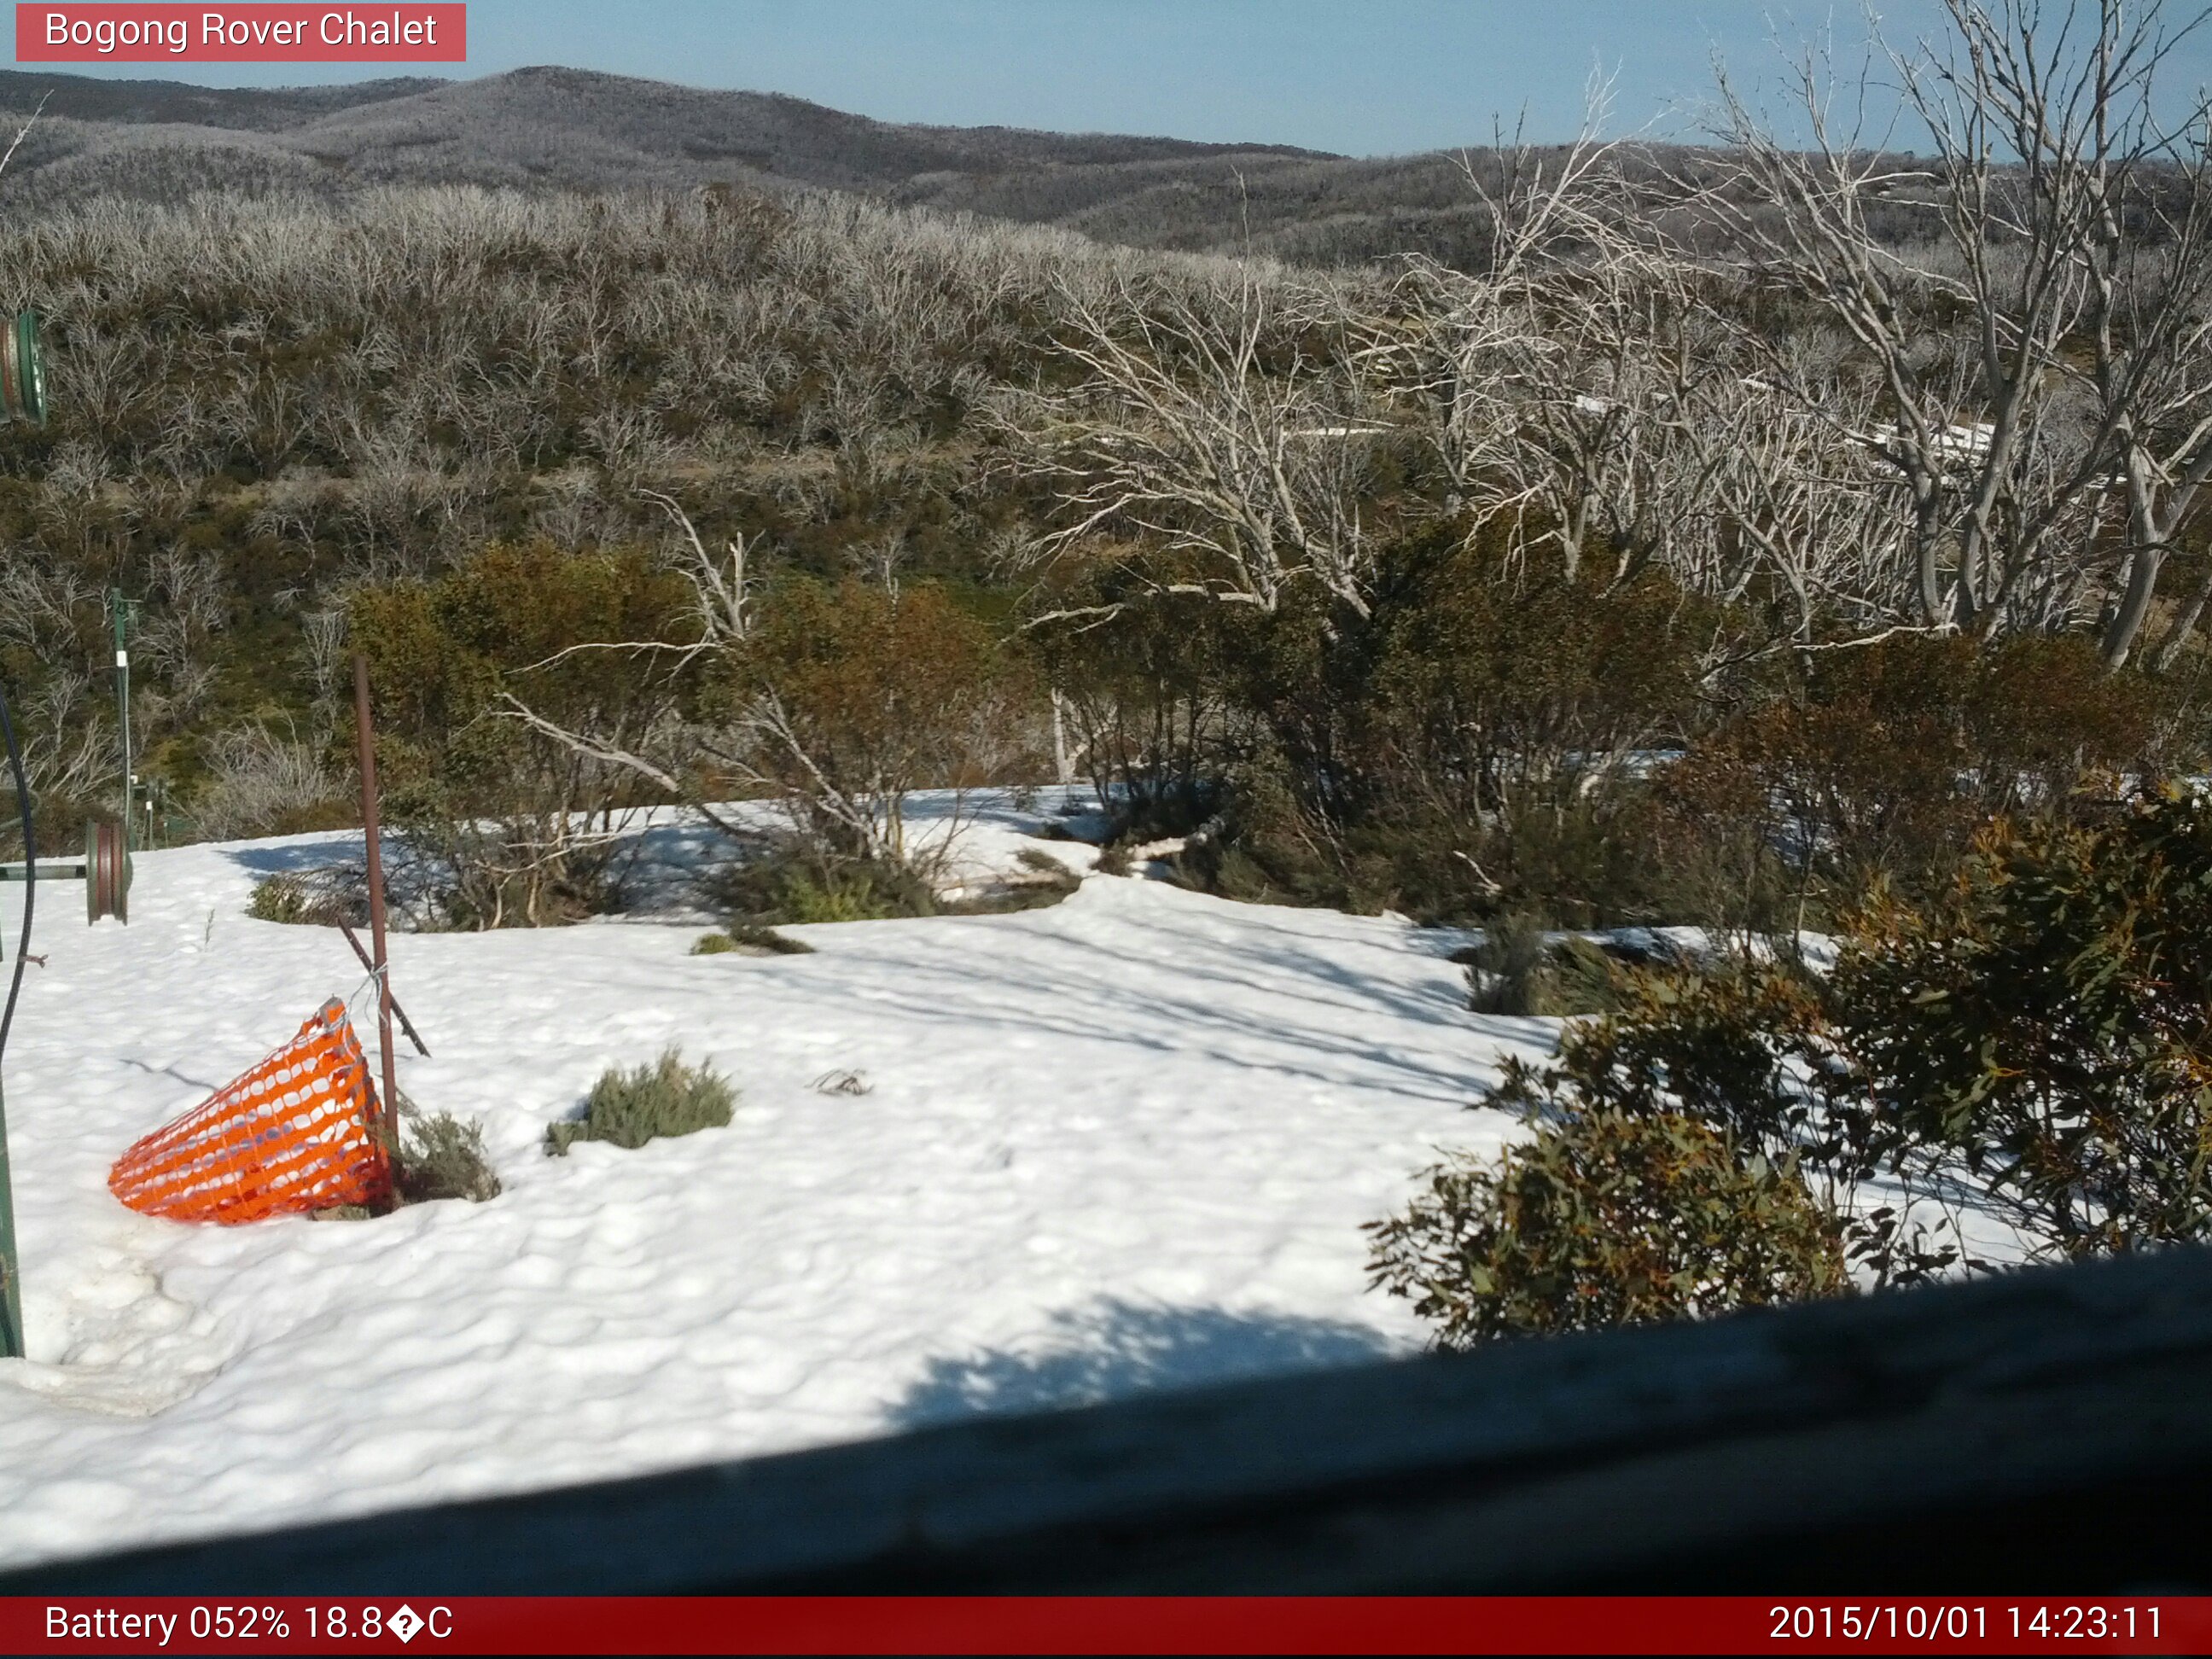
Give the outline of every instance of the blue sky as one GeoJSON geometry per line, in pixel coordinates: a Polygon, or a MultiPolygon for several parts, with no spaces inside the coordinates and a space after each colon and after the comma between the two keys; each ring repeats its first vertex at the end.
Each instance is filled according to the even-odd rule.
{"type": "MultiPolygon", "coordinates": [[[[1532,137],[1571,136],[1594,67],[1617,76],[1613,128],[1690,133],[1717,52],[1745,84],[1771,79],[1780,52],[1832,22],[1837,43],[1854,51],[1866,33],[1860,0],[470,0],[471,61],[430,72],[469,76],[549,62],[712,87],[782,92],[882,119],[1158,134],[1200,140],[1277,142],[1359,155],[1405,153],[1486,139],[1493,115],[1525,112],[1532,137]]],[[[246,85],[356,79],[392,71],[384,67],[191,64],[174,76],[205,84],[246,85]]],[[[1936,30],[1942,0],[1883,0],[1882,28],[1900,41],[1936,30]]],[[[2176,79],[2194,83],[2212,70],[2212,38],[2176,64],[2176,79]]],[[[155,65],[116,65],[108,74],[143,76],[163,72],[155,65]]]]}

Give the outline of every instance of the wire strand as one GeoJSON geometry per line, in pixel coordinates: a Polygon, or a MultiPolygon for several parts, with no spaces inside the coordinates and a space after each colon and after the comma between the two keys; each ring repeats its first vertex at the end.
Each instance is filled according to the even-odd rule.
{"type": "Polygon", "coordinates": [[[27,776],[3,688],[0,688],[0,736],[4,736],[5,748],[17,796],[24,841],[25,860],[23,911],[19,946],[4,1008],[0,1013],[0,1054],[3,1056],[23,978],[32,934],[37,859],[33,822],[27,776]]]}

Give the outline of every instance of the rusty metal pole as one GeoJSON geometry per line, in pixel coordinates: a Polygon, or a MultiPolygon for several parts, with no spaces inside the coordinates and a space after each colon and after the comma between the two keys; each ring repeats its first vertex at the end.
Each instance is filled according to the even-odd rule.
{"type": "Polygon", "coordinates": [[[359,763],[374,975],[377,981],[383,1100],[381,1127],[388,1155],[396,1161],[398,1149],[398,1106],[392,1027],[392,997],[389,981],[385,891],[382,878],[374,734],[370,709],[368,673],[365,655],[357,652],[353,659],[359,752],[359,763]]]}

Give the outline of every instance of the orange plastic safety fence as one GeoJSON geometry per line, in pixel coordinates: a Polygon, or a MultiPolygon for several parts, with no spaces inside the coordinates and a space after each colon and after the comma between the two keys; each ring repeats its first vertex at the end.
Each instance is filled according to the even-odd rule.
{"type": "Polygon", "coordinates": [[[377,1108],[364,1055],[342,1003],[332,999],[304,1024],[296,1037],[197,1108],[134,1143],[112,1166],[108,1184],[119,1200],[140,1212],[180,1220],[233,1224],[341,1205],[379,1203],[392,1192],[389,1162],[377,1129],[377,1108]]]}

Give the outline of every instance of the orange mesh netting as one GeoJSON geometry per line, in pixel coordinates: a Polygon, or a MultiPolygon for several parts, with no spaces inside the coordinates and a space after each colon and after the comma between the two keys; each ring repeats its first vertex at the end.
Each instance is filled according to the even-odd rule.
{"type": "Polygon", "coordinates": [[[180,1220],[239,1224],[278,1214],[383,1201],[391,1194],[390,1166],[376,1128],[376,1104],[364,1055],[342,1003],[333,998],[304,1024],[295,1038],[201,1105],[133,1144],[113,1165],[109,1188],[124,1204],[143,1212],[180,1220]]]}

